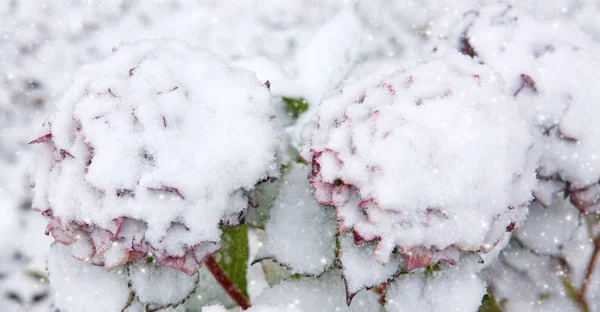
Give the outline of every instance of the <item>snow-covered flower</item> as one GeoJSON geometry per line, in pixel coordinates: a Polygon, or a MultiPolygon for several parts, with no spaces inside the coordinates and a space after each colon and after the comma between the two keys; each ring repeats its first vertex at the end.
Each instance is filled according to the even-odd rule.
{"type": "Polygon", "coordinates": [[[86,66],[78,73],[72,86],[57,103],[57,111],[46,121],[43,135],[30,143],[40,143],[42,152],[32,177],[35,192],[33,207],[49,217],[48,232],[59,242],[72,246],[73,256],[91,263],[113,268],[151,254],[155,256],[157,265],[170,267],[192,274],[197,272],[204,259],[219,248],[220,226],[234,226],[244,220],[249,201],[247,193],[260,181],[276,175],[275,154],[278,138],[268,89],[249,72],[227,66],[210,53],[198,51],[179,41],[157,40],[125,44],[115,48],[112,56],[97,64],[86,66]]]}
{"type": "Polygon", "coordinates": [[[515,101],[504,93],[502,83],[488,67],[477,64],[467,57],[454,52],[442,58],[404,69],[385,69],[341,88],[340,92],[321,103],[310,144],[301,152],[302,157],[313,164],[310,179],[318,203],[336,207],[339,232],[353,231],[354,243],[375,242],[374,257],[382,266],[394,261],[393,253],[397,252],[405,259],[407,271],[442,262],[456,263],[462,251],[491,251],[506,232],[510,232],[524,220],[535,183],[535,158],[531,157],[532,137],[515,101]]]}
{"type": "Polygon", "coordinates": [[[446,19],[456,22],[442,21],[437,24],[438,39],[435,43],[441,51],[446,46],[454,47],[486,64],[496,71],[506,83],[505,93],[512,95],[525,109],[532,125],[537,128],[536,137],[540,158],[539,176],[541,180],[540,186],[534,193],[537,200],[546,206],[550,206],[554,191],[566,191],[572,202],[585,214],[600,212],[600,157],[600,147],[597,143],[597,121],[600,117],[600,108],[597,104],[600,96],[597,86],[600,76],[598,53],[600,46],[591,38],[572,20],[565,17],[545,18],[521,8],[501,3],[494,3],[446,19]],[[469,18],[467,23],[461,18],[462,27],[456,27],[459,15],[469,18]]]}

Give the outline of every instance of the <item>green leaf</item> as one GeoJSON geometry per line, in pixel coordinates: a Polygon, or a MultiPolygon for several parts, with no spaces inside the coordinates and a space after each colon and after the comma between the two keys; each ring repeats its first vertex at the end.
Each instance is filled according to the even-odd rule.
{"type": "Polygon", "coordinates": [[[431,275],[435,272],[440,271],[440,269],[441,269],[439,264],[434,264],[436,265],[428,265],[425,271],[425,275],[431,275]]]}
{"type": "Polygon", "coordinates": [[[493,296],[493,295],[488,292],[483,298],[482,303],[478,311],[481,312],[502,312],[502,310],[498,304],[493,296]]]}
{"type": "Polygon", "coordinates": [[[248,226],[246,224],[230,228],[222,228],[221,245],[221,250],[214,255],[215,259],[219,264],[233,284],[239,289],[244,296],[248,297],[246,274],[249,255],[248,240],[248,226]]]}
{"type": "Polygon", "coordinates": [[[285,105],[284,109],[287,113],[291,114],[294,119],[297,119],[299,115],[307,110],[308,110],[308,103],[302,98],[296,98],[282,97],[282,101],[283,100],[285,105]]]}

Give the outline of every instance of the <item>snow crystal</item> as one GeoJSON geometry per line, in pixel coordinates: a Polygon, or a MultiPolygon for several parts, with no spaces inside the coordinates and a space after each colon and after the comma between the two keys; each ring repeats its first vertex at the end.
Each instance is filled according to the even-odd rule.
{"type": "Polygon", "coordinates": [[[128,287],[126,271],[120,269],[109,272],[103,268],[91,265],[74,259],[71,255],[70,247],[55,242],[51,247],[48,259],[48,265],[49,279],[52,286],[54,302],[57,308],[64,312],[89,311],[120,311],[126,306],[130,293],[128,287]]]}
{"type": "MultiPolygon", "coordinates": [[[[362,241],[379,240],[375,255],[382,264],[388,262],[391,253],[397,246],[411,267],[426,267],[435,257],[432,253],[446,251],[454,255],[453,249],[489,251],[500,239],[505,231],[510,231],[524,219],[535,182],[535,159],[530,154],[532,139],[526,122],[521,116],[515,101],[503,94],[503,86],[489,69],[455,53],[449,53],[445,57],[404,69],[378,71],[364,79],[343,86],[341,94],[325,99],[319,108],[318,117],[310,143],[302,151],[301,156],[313,164],[311,180],[318,203],[336,206],[339,230],[353,229],[362,241]]],[[[454,256],[440,256],[452,263],[454,256]]]]}
{"type": "Polygon", "coordinates": [[[265,227],[264,253],[287,267],[294,273],[315,275],[323,273],[333,262],[334,258],[336,225],[334,213],[331,208],[319,206],[315,200],[307,178],[309,171],[307,166],[300,164],[291,164],[291,168],[283,174],[283,184],[270,212],[270,218],[265,227]]]}
{"type": "Polygon", "coordinates": [[[388,286],[386,298],[386,311],[390,312],[413,311],[474,311],[478,311],[482,298],[486,292],[485,284],[468,265],[461,267],[446,267],[437,272],[433,272],[431,276],[423,276],[423,274],[413,273],[403,274],[388,286]]]}
{"type": "Polygon", "coordinates": [[[248,203],[247,193],[258,181],[276,175],[274,163],[278,137],[272,122],[273,116],[268,89],[249,72],[226,66],[211,54],[195,50],[185,44],[175,41],[157,40],[122,45],[105,61],[85,67],[79,74],[74,84],[57,104],[58,110],[47,122],[47,134],[32,142],[41,144],[43,150],[33,178],[36,195],[32,206],[52,218],[48,230],[59,241],[69,244],[79,239],[94,246],[87,257],[110,268],[138,258],[148,251],[158,256],[158,265],[171,266],[191,274],[196,272],[204,257],[217,250],[220,236],[219,224],[234,225],[243,220],[248,203]]]}

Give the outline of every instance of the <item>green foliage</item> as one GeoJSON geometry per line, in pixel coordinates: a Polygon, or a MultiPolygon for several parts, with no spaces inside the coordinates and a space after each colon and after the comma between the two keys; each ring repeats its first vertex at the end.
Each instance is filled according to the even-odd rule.
{"type": "Polygon", "coordinates": [[[304,112],[308,109],[308,103],[302,98],[297,98],[281,97],[284,102],[285,106],[284,105],[284,110],[288,113],[295,119],[297,119],[300,114],[304,112]]]}
{"type": "Polygon", "coordinates": [[[247,264],[249,256],[248,239],[248,225],[242,225],[231,228],[222,228],[221,245],[221,250],[214,255],[215,259],[219,264],[233,284],[239,289],[244,296],[248,297],[247,288],[246,271],[247,273],[247,264]]]}
{"type": "Polygon", "coordinates": [[[502,312],[501,308],[498,304],[493,296],[493,295],[488,292],[483,298],[482,300],[482,304],[479,309],[478,311],[481,312],[502,312]]]}
{"type": "Polygon", "coordinates": [[[440,271],[440,265],[438,264],[434,264],[436,265],[428,265],[425,271],[425,274],[429,276],[430,275],[431,275],[435,272],[440,271]]]}

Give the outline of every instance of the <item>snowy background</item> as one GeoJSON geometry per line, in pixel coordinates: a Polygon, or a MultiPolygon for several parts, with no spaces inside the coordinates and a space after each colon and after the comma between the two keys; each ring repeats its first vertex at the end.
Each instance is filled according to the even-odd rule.
{"type": "MultiPolygon", "coordinates": [[[[595,237],[600,237],[600,156],[600,88],[600,0],[510,1],[458,0],[417,0],[327,1],[303,0],[149,1],[7,0],[0,2],[0,224],[0,311],[92,311],[86,306],[107,297],[129,296],[127,282],[83,266],[79,261],[62,257],[62,246],[50,248],[54,238],[44,235],[48,219],[31,207],[35,200],[30,177],[37,173],[34,163],[41,152],[27,143],[45,134],[44,122],[71,85],[83,76],[77,72],[82,65],[103,61],[125,42],[163,38],[183,40],[193,47],[208,50],[229,65],[253,72],[259,82],[254,91],[260,105],[261,83],[269,79],[272,98],[261,114],[274,111],[280,144],[276,147],[263,136],[265,150],[277,149],[277,162],[284,170],[266,175],[279,176],[269,219],[249,229],[248,293],[256,311],[465,311],[478,309],[483,295],[502,311],[600,311],[600,260],[590,267],[595,237]],[[407,136],[426,137],[429,143],[417,146],[357,145],[358,150],[378,149],[384,156],[366,160],[381,163],[381,170],[395,174],[396,161],[416,164],[405,182],[390,190],[388,180],[372,180],[361,161],[345,158],[357,171],[343,172],[326,155],[332,149],[341,157],[355,147],[325,144],[329,137],[349,135],[329,126],[345,118],[362,118],[351,104],[357,98],[373,111],[382,109],[380,104],[393,97],[429,101],[430,115],[392,111],[416,125],[407,136]],[[432,202],[445,204],[446,211],[432,213],[434,218],[447,213],[460,219],[431,234],[394,235],[386,225],[407,221],[379,215],[381,226],[372,230],[359,219],[336,225],[336,213],[319,204],[332,206],[349,221],[354,212],[344,206],[358,190],[350,190],[343,204],[318,192],[340,181],[365,186],[359,191],[381,201],[414,207],[432,202]],[[434,254],[430,264],[391,253],[395,246],[443,245],[463,247],[434,254]],[[397,273],[400,263],[424,267],[437,262],[460,262],[428,277],[397,273]],[[427,133],[446,119],[485,116],[483,123],[427,133]],[[432,183],[421,181],[422,169],[431,165],[419,157],[440,151],[431,162],[442,165],[439,181],[432,183]],[[449,90],[479,104],[476,109],[443,108],[449,90]],[[464,162],[479,163],[494,159],[499,163],[452,172],[457,149],[466,154],[464,162]],[[498,215],[500,232],[476,230],[471,220],[498,215]],[[298,115],[285,113],[286,99],[303,98],[309,106],[298,115]],[[490,243],[495,247],[473,259],[457,259],[460,252],[490,243]],[[296,155],[310,162],[318,151],[322,171],[307,181],[310,171],[296,155]],[[465,196],[472,184],[461,184],[466,176],[480,182],[481,195],[465,196]],[[69,281],[48,280],[47,265],[54,265],[69,281]],[[369,235],[383,239],[392,247],[386,252],[384,243],[376,247],[367,242],[359,248],[355,241],[371,241],[369,235]],[[474,215],[463,206],[478,207],[495,200],[502,209],[487,207],[474,215]],[[482,129],[490,130],[466,142],[450,140],[482,129]],[[437,83],[437,69],[449,67],[455,73],[437,83]],[[489,98],[505,98],[515,106],[498,108],[489,98]],[[390,86],[414,82],[415,91],[399,91],[390,86]],[[387,301],[381,305],[378,284],[387,284],[387,301]],[[483,89],[472,95],[467,85],[484,81],[483,89]],[[577,298],[581,285],[588,284],[582,301],[577,298]],[[458,55],[447,57],[455,51],[476,58],[476,62],[458,55]],[[410,193],[417,188],[424,190],[418,196],[395,196],[410,193]],[[105,284],[87,285],[93,279],[104,280],[105,284]],[[343,272],[330,268],[339,260],[343,272]],[[343,227],[355,234],[336,234],[343,227]],[[385,158],[392,154],[402,155],[402,160],[385,158]],[[469,265],[484,258],[485,266],[469,265]],[[346,306],[348,297],[355,294],[351,307],[346,306]],[[448,187],[458,179],[458,189],[448,187]],[[523,204],[522,213],[512,209],[523,204]],[[456,190],[457,196],[444,195],[456,190]]],[[[178,311],[198,311],[211,304],[234,305],[203,267],[194,280],[171,277],[186,295],[196,290],[178,311]]],[[[372,123],[393,133],[392,120],[378,119],[372,123]]],[[[154,292],[136,286],[139,299],[154,292]]],[[[189,66],[185,55],[173,66],[189,66]]],[[[126,311],[138,311],[142,304],[136,301],[126,311]]],[[[266,161],[252,182],[268,170],[266,161]]],[[[346,126],[360,128],[360,122],[351,121],[346,126]]],[[[206,308],[206,312],[221,311],[219,307],[206,308]]],[[[100,75],[102,64],[91,75],[100,75]]],[[[239,138],[237,145],[249,141],[239,138]]]]}

